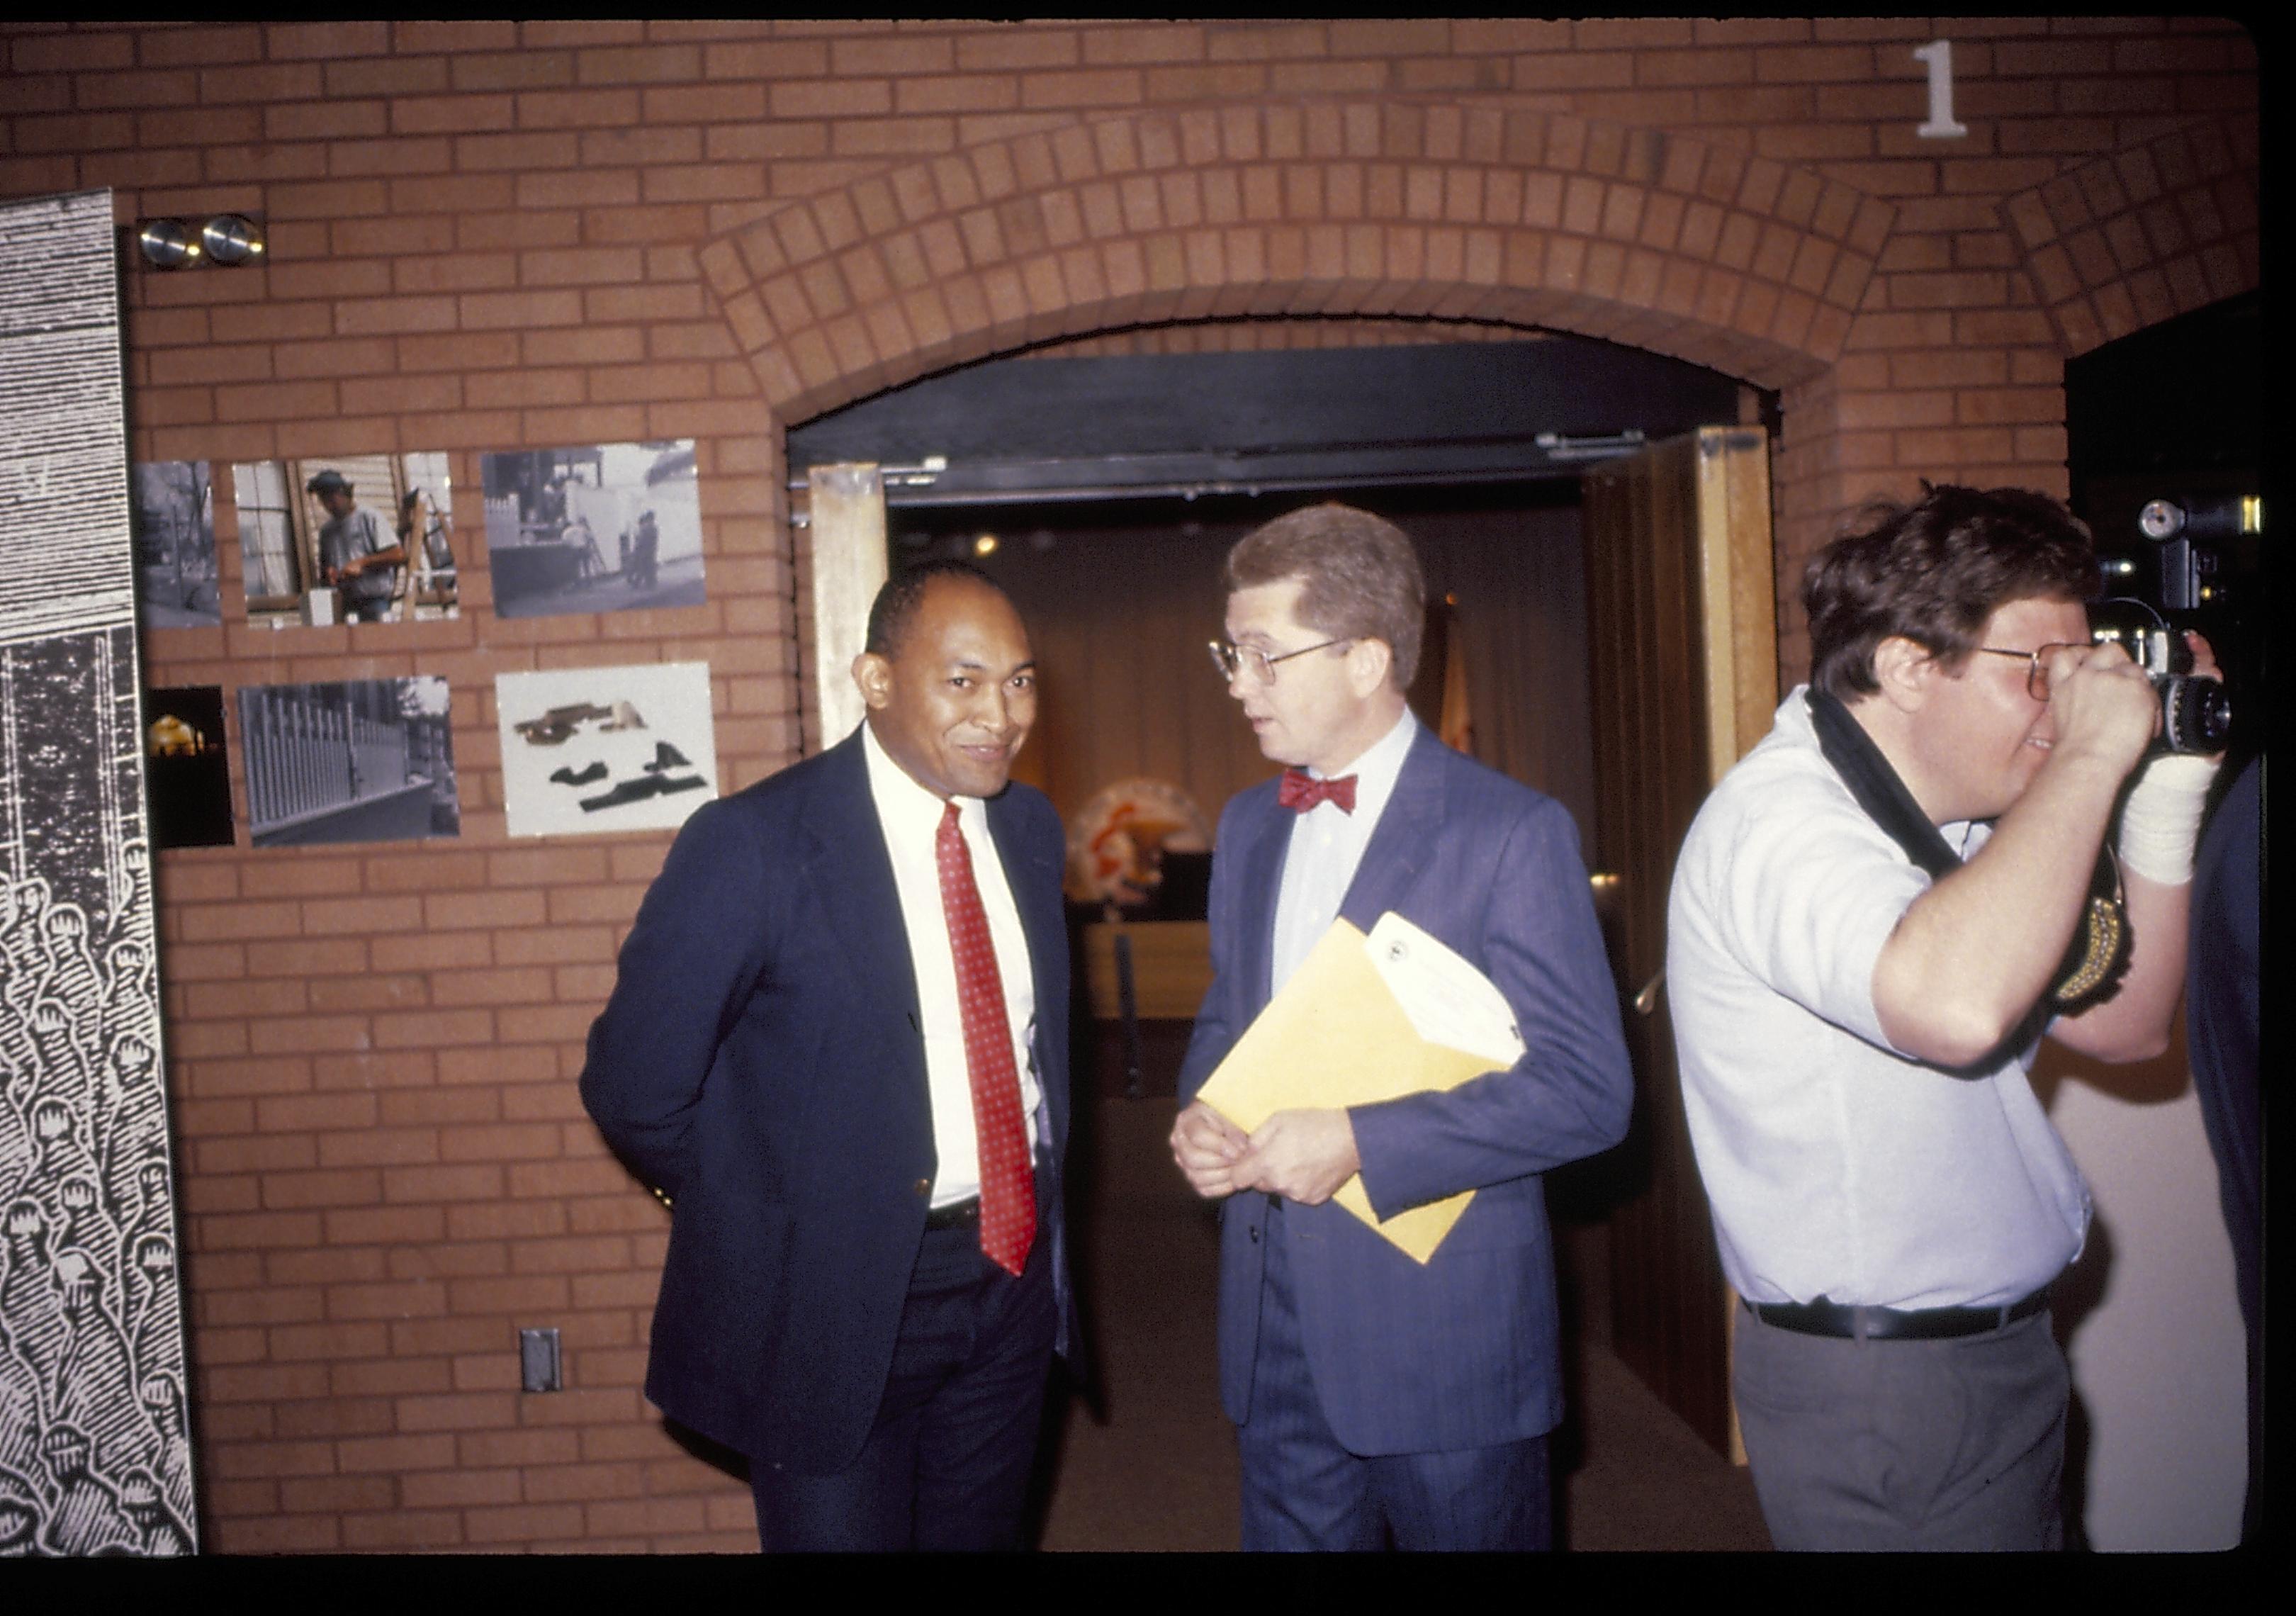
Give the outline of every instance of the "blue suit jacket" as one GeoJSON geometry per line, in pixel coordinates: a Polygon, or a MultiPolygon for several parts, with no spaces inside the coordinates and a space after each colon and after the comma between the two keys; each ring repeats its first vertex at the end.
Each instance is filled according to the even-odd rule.
{"type": "MultiPolygon", "coordinates": [[[[590,1035],[581,1095],[607,1140],[640,1177],[674,1199],[671,1230],[653,1321],[646,1395],[669,1416],[715,1440],[803,1473],[832,1473],[858,1456],[883,1391],[937,1165],[917,992],[899,900],[857,733],[838,746],[697,811],[680,831],[623,947],[616,987],[590,1035]]],[[[1068,1120],[1068,954],[1061,890],[1065,841],[1058,814],[1039,792],[1016,784],[988,803],[988,824],[1027,937],[1037,1010],[1032,1051],[1046,1102],[1037,1131],[1053,1174],[1046,1225],[1066,1352],[1071,1320],[1058,1174],[1068,1120]]]]}
{"type": "MultiPolygon", "coordinates": [[[[1351,1110],[1365,1191],[1382,1216],[1472,1188],[1479,1194],[1423,1267],[1336,1204],[1287,1205],[1279,1223],[1295,1282],[1308,1373],[1332,1429],[1349,1450],[1367,1456],[1483,1446],[1538,1436],[1558,1423],[1562,1407],[1553,1260],[1540,1172],[1613,1145],[1625,1132],[1633,1090],[1616,1000],[1571,818],[1557,802],[1456,753],[1424,729],[1417,735],[1342,905],[1341,915],[1365,932],[1392,909],[1439,939],[1490,977],[1513,1009],[1528,1053],[1518,1065],[1452,1089],[1351,1110]]],[[[1294,815],[1279,808],[1273,779],[1232,800],[1220,823],[1209,915],[1215,976],[1195,1028],[1179,1086],[1185,1105],[1270,997],[1275,909],[1294,815]]],[[[1218,1333],[1223,1404],[1239,1424],[1250,1413],[1268,1197],[1243,1191],[1224,1207],[1218,1333]]]]}

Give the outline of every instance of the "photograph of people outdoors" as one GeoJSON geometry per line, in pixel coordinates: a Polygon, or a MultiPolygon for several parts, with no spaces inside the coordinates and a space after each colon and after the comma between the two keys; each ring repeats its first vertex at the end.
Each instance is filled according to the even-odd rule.
{"type": "Polygon", "coordinates": [[[490,454],[481,460],[488,546],[496,611],[506,618],[701,604],[706,600],[693,441],[689,439],[490,454]]]}
{"type": "Polygon", "coordinates": [[[447,456],[434,451],[398,455],[371,455],[234,464],[234,490],[250,624],[275,628],[440,619],[459,615],[447,456]]]}

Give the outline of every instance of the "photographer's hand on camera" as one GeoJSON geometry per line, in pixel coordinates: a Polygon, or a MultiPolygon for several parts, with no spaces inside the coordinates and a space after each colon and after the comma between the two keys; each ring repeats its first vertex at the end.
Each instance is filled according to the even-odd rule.
{"type": "Polygon", "coordinates": [[[2052,736],[2049,768],[2093,767],[2109,774],[2115,789],[2142,758],[2159,727],[2159,703],[2147,674],[2119,645],[2108,644],[2063,647],[2054,653],[2047,667],[2052,736]]]}
{"type": "Polygon", "coordinates": [[[2182,636],[2193,661],[2189,671],[2196,675],[2221,680],[2223,677],[2211,645],[2205,636],[2195,630],[2186,630],[2182,636]]]}
{"type": "MultiPolygon", "coordinates": [[[[2059,1018],[2051,1035],[2068,1046],[2109,1060],[2144,1059],[2164,1049],[2183,984],[2194,860],[2206,798],[2222,754],[2145,751],[2142,747],[2131,770],[2136,776],[2122,804],[2114,835],[2132,948],[2128,966],[2116,994],[2077,1015],[2059,1018]]],[[[2185,633],[2194,676],[2220,677],[2212,648],[2199,633],[2185,633]]],[[[2147,737],[2160,726],[2160,701],[2148,675],[2136,670],[2151,706],[2147,737]]]]}
{"type": "MultiPolygon", "coordinates": [[[[2164,885],[2179,887],[2192,879],[2194,858],[2207,797],[2223,753],[2157,752],[2144,759],[2122,808],[2117,845],[2124,872],[2164,885]]],[[[2188,631],[2185,636],[2193,677],[2211,679],[2220,677],[2212,649],[2202,635],[2188,631]]]]}
{"type": "MultiPolygon", "coordinates": [[[[2108,1062],[2148,1058],[2164,1047],[2183,976],[2191,849],[2199,822],[2188,769],[2201,768],[2201,793],[2212,763],[2189,756],[2146,758],[2160,723],[2160,701],[2149,674],[2115,644],[2068,644],[2047,659],[2048,707],[2025,742],[2046,750],[2046,759],[1994,824],[1991,838],[1962,868],[1940,879],[1909,907],[1875,964],[1874,1003],[1883,1030],[1900,1052],[1945,1066],[1964,1066],[1990,1057],[2020,1027],[2049,986],[2083,914],[2101,843],[2118,828],[2125,908],[2131,941],[2128,969],[2112,997],[2051,1023],[2051,1036],[2064,1045],[2108,1062]],[[2131,799],[2136,821],[2115,825],[2115,806],[2125,781],[2144,769],[2131,799]]],[[[2194,650],[2213,669],[2204,641],[2194,650]]]]}

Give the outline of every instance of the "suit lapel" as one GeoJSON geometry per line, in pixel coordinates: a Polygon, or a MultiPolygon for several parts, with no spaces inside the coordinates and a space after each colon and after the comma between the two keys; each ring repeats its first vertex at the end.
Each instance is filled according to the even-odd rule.
{"type": "Polygon", "coordinates": [[[1434,846],[1445,815],[1441,741],[1423,725],[1414,737],[1393,791],[1367,845],[1341,905],[1341,915],[1366,934],[1382,914],[1398,906],[1434,846]]]}
{"type": "Polygon", "coordinates": [[[1282,874],[1295,816],[1278,808],[1272,789],[1267,794],[1245,849],[1240,907],[1246,923],[1237,961],[1254,1014],[1273,997],[1272,973],[1274,931],[1282,874]]]}
{"type": "Polygon", "coordinates": [[[805,823],[814,843],[806,873],[820,888],[834,939],[851,962],[854,980],[875,984],[917,1036],[907,1043],[922,1082],[922,1051],[918,994],[905,922],[882,824],[868,783],[866,763],[857,732],[827,755],[824,783],[808,806],[805,823]]]}
{"type": "Polygon", "coordinates": [[[1069,1125],[1067,1051],[1068,999],[1067,921],[1063,903],[1065,841],[1025,838],[1018,796],[1009,789],[986,802],[988,825],[1026,939],[1037,1007],[1032,1041],[1038,1046],[1038,1078],[1046,1113],[1038,1135],[1051,1183],[1039,1188],[1050,1204],[1049,1236],[1056,1303],[1054,1351],[1064,1358],[1072,1355],[1077,1327],[1070,1276],[1062,1170],[1069,1125]]]}
{"type": "Polygon", "coordinates": [[[1021,922],[1029,950],[1039,1027],[1050,1024],[1044,1009],[1068,990],[1052,950],[1054,939],[1062,935],[1065,922],[1061,900],[1063,870],[1050,844],[1031,848],[1022,842],[1010,791],[987,801],[988,828],[1021,922]]]}

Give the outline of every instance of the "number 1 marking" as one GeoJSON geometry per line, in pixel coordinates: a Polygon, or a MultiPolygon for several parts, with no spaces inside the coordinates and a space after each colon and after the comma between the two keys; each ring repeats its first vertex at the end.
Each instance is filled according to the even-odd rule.
{"type": "Polygon", "coordinates": [[[1917,135],[1927,138],[1948,138],[1968,135],[1968,128],[1954,119],[1951,41],[1940,38],[1913,51],[1914,57],[1926,63],[1928,70],[1929,110],[1928,120],[1917,128],[1917,135]]]}

